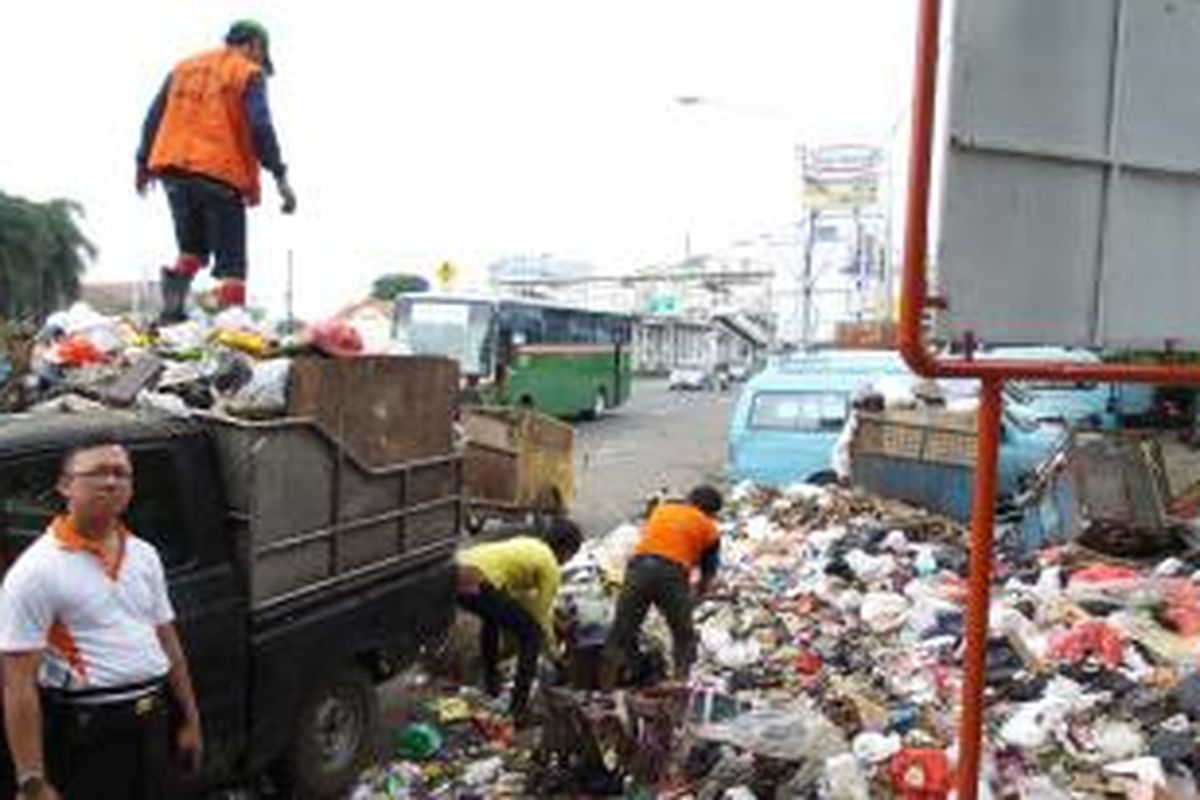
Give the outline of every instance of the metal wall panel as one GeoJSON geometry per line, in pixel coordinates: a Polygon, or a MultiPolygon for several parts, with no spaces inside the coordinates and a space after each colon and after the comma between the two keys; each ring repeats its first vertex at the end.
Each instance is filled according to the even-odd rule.
{"type": "Polygon", "coordinates": [[[1093,290],[1093,272],[1099,243],[1101,176],[1090,167],[981,153],[962,153],[955,157],[954,169],[946,178],[949,201],[943,214],[942,294],[950,300],[943,318],[955,331],[986,332],[985,340],[1036,344],[1049,341],[1081,345],[1089,339],[1087,321],[1093,290]]]}
{"type": "Polygon", "coordinates": [[[939,336],[960,341],[967,334],[992,344],[1051,344],[1161,348],[1167,339],[1189,349],[1200,346],[1200,161],[1200,4],[1192,0],[958,0],[952,46],[948,120],[935,275],[937,289],[948,305],[937,319],[939,336]]]}
{"type": "Polygon", "coordinates": [[[1173,336],[1194,344],[1200,336],[1200,180],[1165,174],[1123,173],[1116,192],[1112,242],[1112,264],[1103,281],[1103,340],[1146,349],[1162,349],[1165,339],[1173,336]]]}
{"type": "Polygon", "coordinates": [[[959,0],[953,55],[955,95],[951,117],[954,134],[968,141],[1018,143],[1037,150],[1070,150],[1099,158],[1106,152],[1109,102],[1108,74],[1113,45],[1113,11],[1117,0],[959,0]]]}
{"type": "Polygon", "coordinates": [[[1200,5],[1192,0],[1126,0],[1126,30],[1123,51],[1119,154],[1128,167],[1150,166],[1166,167],[1178,171],[1200,170],[1200,5]]]}

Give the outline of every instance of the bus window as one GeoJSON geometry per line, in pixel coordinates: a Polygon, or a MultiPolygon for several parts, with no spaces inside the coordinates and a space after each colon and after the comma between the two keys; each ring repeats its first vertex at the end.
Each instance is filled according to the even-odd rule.
{"type": "Polygon", "coordinates": [[[534,307],[507,305],[502,308],[501,314],[502,322],[507,324],[512,332],[512,343],[517,346],[529,344],[538,344],[545,341],[544,326],[541,309],[534,307]]]}
{"type": "Polygon", "coordinates": [[[571,341],[570,318],[569,312],[559,309],[544,309],[543,314],[546,330],[546,342],[553,344],[565,343],[571,341]]]}
{"type": "Polygon", "coordinates": [[[492,307],[485,303],[444,302],[415,300],[411,302],[401,323],[404,327],[409,348],[416,354],[447,356],[456,360],[465,375],[489,375],[492,369],[492,307]]]}
{"type": "Polygon", "coordinates": [[[579,344],[593,344],[601,340],[597,336],[598,321],[590,314],[576,313],[570,315],[568,320],[569,342],[579,344]]]}

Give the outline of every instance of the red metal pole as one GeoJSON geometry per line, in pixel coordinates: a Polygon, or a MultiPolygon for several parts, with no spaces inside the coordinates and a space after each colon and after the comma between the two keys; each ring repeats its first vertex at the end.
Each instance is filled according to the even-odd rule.
{"type": "Polygon", "coordinates": [[[938,39],[940,27],[940,0],[920,0],[911,122],[911,134],[900,318],[897,332],[899,349],[911,368],[921,375],[934,376],[938,366],[924,347],[922,325],[927,296],[926,259],[928,244],[928,211],[931,194],[933,143],[935,128],[938,60],[938,39]]]}
{"type": "Polygon", "coordinates": [[[976,800],[982,751],[983,699],[986,676],[986,652],[993,553],[994,527],[1003,381],[989,378],[982,382],[978,418],[978,442],[972,501],[968,596],[965,620],[966,648],[964,656],[964,678],[962,687],[958,771],[958,799],[976,800]]]}

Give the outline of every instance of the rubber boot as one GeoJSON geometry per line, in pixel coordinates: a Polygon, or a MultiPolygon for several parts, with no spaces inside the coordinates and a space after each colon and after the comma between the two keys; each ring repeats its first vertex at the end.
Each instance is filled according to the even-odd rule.
{"type": "Polygon", "coordinates": [[[187,320],[186,305],[192,281],[192,276],[169,268],[162,268],[160,275],[160,281],[162,301],[163,306],[159,318],[159,323],[165,325],[176,324],[187,320]]]}

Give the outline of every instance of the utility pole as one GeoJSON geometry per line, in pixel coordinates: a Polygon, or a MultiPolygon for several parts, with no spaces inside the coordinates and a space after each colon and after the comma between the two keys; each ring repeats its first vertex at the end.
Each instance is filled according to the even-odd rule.
{"type": "Polygon", "coordinates": [[[290,334],[295,331],[296,325],[294,314],[294,277],[293,252],[290,247],[287,252],[287,269],[285,302],[286,308],[286,320],[287,332],[290,334]]]}
{"type": "Polygon", "coordinates": [[[807,219],[807,227],[800,299],[802,303],[801,316],[802,323],[801,336],[801,342],[806,350],[811,344],[813,308],[813,259],[816,234],[816,228],[819,212],[814,208],[809,211],[807,219]]]}

